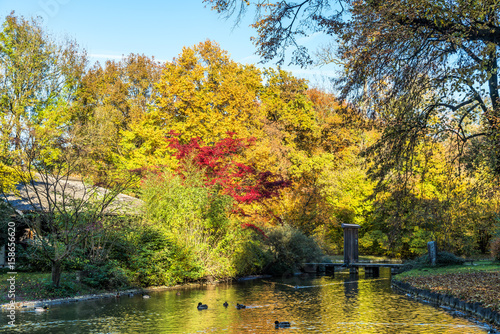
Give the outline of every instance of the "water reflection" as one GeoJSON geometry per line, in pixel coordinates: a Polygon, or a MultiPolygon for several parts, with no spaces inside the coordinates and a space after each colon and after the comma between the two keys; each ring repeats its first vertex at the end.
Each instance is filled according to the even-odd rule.
{"type": "Polygon", "coordinates": [[[487,333],[485,328],[460,318],[455,318],[441,309],[419,303],[392,292],[390,285],[390,272],[381,270],[379,277],[365,278],[363,273],[351,275],[347,273],[320,277],[300,276],[289,278],[265,280],[181,290],[178,296],[175,290],[151,293],[151,299],[144,299],[139,295],[130,298],[125,296],[118,299],[108,299],[55,306],[45,313],[26,312],[18,313],[17,326],[13,328],[6,328],[6,317],[1,313],[0,333],[193,333],[275,333],[280,330],[295,333],[487,333]],[[276,329],[274,325],[275,320],[292,322],[290,328],[276,329]],[[208,305],[208,310],[197,310],[198,301],[208,305]],[[245,309],[236,309],[236,303],[247,305],[245,309]],[[230,304],[227,308],[222,305],[226,301],[230,304]]]}

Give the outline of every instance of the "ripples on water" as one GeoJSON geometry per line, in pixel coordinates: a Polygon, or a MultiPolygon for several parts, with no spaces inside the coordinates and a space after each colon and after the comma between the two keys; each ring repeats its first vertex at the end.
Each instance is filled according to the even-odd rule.
{"type": "Polygon", "coordinates": [[[327,276],[249,281],[244,283],[212,286],[182,290],[179,297],[174,290],[151,293],[151,299],[144,299],[139,295],[130,298],[126,296],[115,299],[106,299],[52,306],[49,311],[39,314],[32,312],[17,312],[16,327],[7,327],[6,313],[0,313],[0,333],[7,333],[158,333],[335,333],[488,333],[487,328],[461,318],[456,318],[442,309],[420,303],[393,292],[390,287],[390,272],[381,270],[382,278],[366,279],[336,273],[336,278],[327,276]],[[274,320],[291,322],[291,327],[275,329],[274,320]],[[196,306],[201,301],[210,307],[206,310],[198,311],[196,306]],[[236,310],[236,302],[247,305],[246,309],[236,310]],[[224,301],[228,301],[229,308],[223,307],[224,301]]]}

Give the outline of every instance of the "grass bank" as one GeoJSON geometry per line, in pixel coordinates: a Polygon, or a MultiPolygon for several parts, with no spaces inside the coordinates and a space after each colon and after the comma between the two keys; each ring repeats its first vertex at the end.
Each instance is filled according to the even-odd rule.
{"type": "Polygon", "coordinates": [[[452,296],[469,303],[480,303],[484,306],[500,313],[500,263],[489,261],[476,261],[472,264],[457,265],[442,267],[426,267],[413,269],[394,276],[394,279],[409,284],[415,288],[428,290],[432,292],[452,296]]]}
{"type": "MultiPolygon", "coordinates": [[[[52,299],[67,298],[84,295],[98,294],[110,292],[103,289],[98,289],[90,287],[80,282],[77,278],[76,272],[66,272],[62,274],[60,288],[54,288],[51,284],[51,273],[23,272],[18,272],[15,276],[15,290],[16,302],[43,300],[52,299]]],[[[0,304],[8,303],[11,300],[8,298],[9,286],[7,279],[11,277],[6,271],[0,271],[0,282],[4,282],[0,286],[0,304]]]]}

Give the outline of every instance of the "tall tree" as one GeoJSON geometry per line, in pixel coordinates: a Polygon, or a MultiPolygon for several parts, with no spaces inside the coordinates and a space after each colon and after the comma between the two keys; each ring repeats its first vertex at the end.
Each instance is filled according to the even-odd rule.
{"type": "Polygon", "coordinates": [[[79,49],[76,43],[70,41],[56,42],[45,33],[38,20],[27,20],[12,14],[6,17],[0,37],[0,172],[7,166],[9,174],[6,182],[3,174],[0,180],[0,195],[14,206],[16,202],[22,201],[30,207],[31,214],[24,216],[25,222],[33,234],[33,244],[52,264],[52,281],[55,286],[59,286],[63,261],[72,255],[77,247],[90,237],[99,233],[104,214],[119,191],[127,182],[118,183],[118,188],[105,190],[81,181],[76,185],[70,181],[75,177],[83,178],[87,173],[82,152],[86,149],[77,138],[72,108],[87,63],[85,51],[79,49]],[[17,187],[17,194],[13,194],[13,185],[17,187]]]}
{"type": "Polygon", "coordinates": [[[39,21],[35,20],[29,20],[10,14],[4,21],[0,35],[0,174],[0,190],[11,190],[16,183],[14,170],[15,158],[11,155],[21,148],[21,140],[35,127],[43,128],[52,132],[52,135],[62,137],[65,130],[68,126],[67,112],[86,66],[86,56],[85,51],[79,49],[75,42],[67,40],[59,43],[51,39],[43,30],[39,21]]]}
{"type": "Polygon", "coordinates": [[[102,66],[98,63],[88,70],[83,79],[72,110],[72,120],[82,146],[87,148],[86,155],[89,162],[89,171],[97,180],[105,174],[109,174],[110,170],[131,169],[142,167],[148,164],[161,164],[165,152],[160,153],[162,147],[164,132],[158,130],[160,125],[150,121],[155,113],[156,92],[153,85],[158,81],[161,70],[160,64],[154,60],[143,55],[131,54],[120,61],[108,61],[102,66]]]}
{"type": "Polygon", "coordinates": [[[161,111],[159,115],[164,122],[166,129],[172,130],[180,134],[183,141],[188,142],[191,138],[198,137],[206,143],[214,143],[225,137],[227,132],[234,132],[240,137],[250,137],[259,120],[258,113],[258,91],[261,86],[260,72],[254,65],[241,65],[231,60],[228,54],[224,51],[214,42],[208,40],[190,48],[184,48],[181,54],[171,62],[165,64],[162,77],[157,85],[159,95],[158,104],[161,111]]]}
{"type": "Polygon", "coordinates": [[[456,1],[439,2],[429,1],[392,1],[382,2],[363,1],[353,3],[351,8],[352,18],[341,29],[336,29],[331,22],[323,21],[324,26],[331,26],[333,31],[339,33],[342,41],[338,56],[345,62],[345,76],[338,82],[344,85],[342,94],[367,101],[367,108],[384,122],[386,129],[379,146],[382,152],[386,151],[389,155],[378,155],[394,164],[401,160],[408,161],[421,140],[427,137],[444,140],[449,138],[454,140],[456,153],[471,153],[477,157],[477,149],[488,157],[495,175],[500,173],[500,142],[498,124],[500,112],[497,71],[498,67],[497,56],[500,40],[498,21],[500,4],[495,1],[468,2],[456,1]]]}
{"type": "Polygon", "coordinates": [[[476,157],[488,157],[493,173],[500,174],[500,141],[498,125],[500,113],[498,78],[499,17],[500,4],[493,0],[471,2],[465,1],[398,0],[380,1],[306,0],[296,3],[284,1],[260,1],[254,2],[233,0],[227,1],[209,0],[213,9],[225,14],[242,13],[249,8],[256,8],[259,14],[254,24],[258,34],[254,40],[264,60],[274,59],[283,62],[286,47],[296,47],[296,55],[291,61],[304,65],[311,63],[310,53],[297,43],[297,38],[315,32],[321,32],[332,37],[318,58],[322,62],[336,62],[345,68],[338,82],[344,96],[364,102],[364,106],[372,115],[382,118],[387,130],[380,142],[387,154],[379,154],[386,162],[409,161],[412,153],[424,136],[454,138],[456,145],[454,150],[460,154],[466,152],[476,157]]]}
{"type": "Polygon", "coordinates": [[[292,47],[292,54],[291,63],[303,66],[311,65],[314,60],[306,46],[300,44],[300,39],[315,32],[328,30],[321,26],[325,17],[338,23],[342,22],[343,16],[352,0],[304,0],[299,2],[258,0],[254,1],[240,0],[202,0],[212,5],[212,9],[228,18],[236,14],[238,22],[251,8],[256,12],[255,19],[252,25],[257,31],[257,37],[251,37],[257,48],[257,54],[261,56],[264,61],[276,60],[280,65],[284,63],[287,55],[286,51],[292,47]]]}

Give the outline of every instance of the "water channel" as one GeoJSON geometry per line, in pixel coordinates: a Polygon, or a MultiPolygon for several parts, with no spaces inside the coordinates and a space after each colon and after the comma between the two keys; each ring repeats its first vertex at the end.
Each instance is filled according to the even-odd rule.
{"type": "Polygon", "coordinates": [[[488,333],[488,326],[456,316],[449,310],[418,302],[402,294],[395,293],[390,287],[390,270],[382,269],[378,278],[364,278],[363,272],[358,276],[336,273],[335,277],[325,276],[298,276],[287,278],[251,280],[239,283],[212,285],[180,290],[166,290],[150,293],[151,298],[145,300],[140,294],[130,297],[100,299],[51,306],[47,312],[26,311],[17,313],[16,327],[7,327],[6,316],[0,312],[0,333],[142,333],[281,333],[455,333],[488,333]],[[291,327],[275,329],[275,320],[291,322],[291,327]],[[199,301],[208,305],[208,309],[199,311],[196,307],[199,301]],[[246,304],[246,309],[236,309],[236,303],[246,304]],[[226,309],[222,304],[226,301],[230,304],[226,309]]]}

